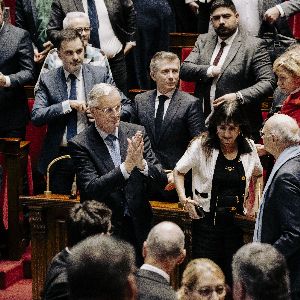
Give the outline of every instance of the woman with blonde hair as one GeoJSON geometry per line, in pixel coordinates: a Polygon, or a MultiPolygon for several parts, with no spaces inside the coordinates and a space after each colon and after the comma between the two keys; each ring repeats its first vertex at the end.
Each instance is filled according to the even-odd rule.
{"type": "Polygon", "coordinates": [[[203,258],[192,260],[187,266],[183,274],[182,285],[177,294],[179,300],[200,300],[209,299],[224,300],[226,295],[227,289],[225,282],[225,278],[224,274],[219,266],[209,259],[203,258]]]}

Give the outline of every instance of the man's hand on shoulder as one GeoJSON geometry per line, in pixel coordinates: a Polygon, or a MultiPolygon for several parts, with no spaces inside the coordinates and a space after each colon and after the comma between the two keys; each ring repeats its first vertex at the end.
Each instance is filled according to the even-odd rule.
{"type": "Polygon", "coordinates": [[[76,110],[82,113],[85,113],[87,109],[86,104],[83,102],[82,102],[75,100],[69,100],[69,103],[71,108],[76,110]]]}
{"type": "Polygon", "coordinates": [[[228,93],[230,94],[226,94],[218,98],[213,101],[213,106],[216,107],[223,103],[223,102],[228,101],[236,101],[237,99],[236,93],[228,93]]]}
{"type": "Polygon", "coordinates": [[[266,11],[264,15],[264,20],[265,20],[271,24],[272,24],[280,17],[280,13],[279,9],[275,6],[271,8],[266,11]]]}

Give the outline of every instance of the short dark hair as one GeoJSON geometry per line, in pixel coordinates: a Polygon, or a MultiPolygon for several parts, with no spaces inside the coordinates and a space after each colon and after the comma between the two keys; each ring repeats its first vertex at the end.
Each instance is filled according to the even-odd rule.
{"type": "Polygon", "coordinates": [[[60,50],[62,42],[67,41],[73,41],[77,39],[78,37],[81,41],[83,45],[83,43],[82,38],[80,34],[75,29],[71,28],[65,28],[67,29],[62,29],[58,34],[56,42],[57,49],[60,50]]]}
{"type": "Polygon", "coordinates": [[[209,119],[208,124],[206,138],[203,145],[207,150],[208,153],[213,148],[220,149],[220,144],[219,139],[217,133],[217,127],[222,123],[233,123],[240,126],[240,134],[237,138],[238,146],[240,154],[253,152],[249,144],[246,139],[246,137],[250,138],[250,127],[246,116],[243,107],[236,101],[232,102],[226,101],[213,109],[214,111],[209,119]]]}
{"type": "Polygon", "coordinates": [[[68,245],[73,246],[84,239],[92,235],[102,233],[107,234],[111,227],[111,218],[112,212],[105,204],[98,202],[94,200],[84,201],[83,203],[79,203],[75,205],[70,210],[66,223],[67,227],[68,245]]]}
{"type": "Polygon", "coordinates": [[[232,265],[233,281],[241,283],[247,294],[254,300],[283,300],[290,299],[289,294],[289,279],[287,265],[284,256],[272,246],[268,244],[256,243],[249,243],[238,250],[236,254],[234,255],[232,265]]]}
{"type": "Polygon", "coordinates": [[[215,0],[214,2],[213,0],[210,10],[210,14],[211,14],[217,9],[221,7],[226,7],[230,9],[235,13],[237,12],[236,8],[234,4],[231,0],[215,0]]]}
{"type": "Polygon", "coordinates": [[[70,294],[70,299],[77,300],[99,299],[104,300],[124,300],[127,292],[128,280],[129,275],[135,271],[135,256],[133,247],[124,241],[118,240],[110,236],[102,235],[97,235],[88,238],[73,247],[69,259],[69,263],[67,270],[70,294]]]}

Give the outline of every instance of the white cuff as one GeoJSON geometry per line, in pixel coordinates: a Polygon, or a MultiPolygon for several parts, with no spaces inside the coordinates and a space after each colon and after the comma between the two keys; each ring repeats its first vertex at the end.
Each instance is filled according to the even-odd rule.
{"type": "Polygon", "coordinates": [[[189,4],[190,3],[198,1],[196,0],[185,0],[185,4],[189,4]]]}
{"type": "Polygon", "coordinates": [[[147,162],[144,158],[143,160],[144,164],[145,165],[144,170],[140,170],[139,168],[139,170],[143,175],[148,176],[148,170],[149,170],[147,162]]]}
{"type": "Polygon", "coordinates": [[[127,180],[130,176],[130,174],[126,171],[125,167],[125,163],[123,163],[125,162],[121,163],[120,168],[122,174],[125,180],[127,180]]]}
{"type": "Polygon", "coordinates": [[[63,113],[66,114],[71,112],[72,110],[71,106],[70,108],[70,104],[69,100],[66,100],[62,102],[63,113]]]}
{"type": "Polygon", "coordinates": [[[279,11],[280,12],[280,16],[283,17],[285,16],[285,14],[281,6],[280,5],[276,5],[276,7],[279,11]]]}
{"type": "Polygon", "coordinates": [[[9,77],[10,76],[4,76],[6,81],[5,86],[6,87],[10,87],[11,85],[11,81],[9,77]]]}
{"type": "Polygon", "coordinates": [[[210,66],[207,70],[207,76],[210,77],[214,77],[212,73],[214,66],[210,66]]]}

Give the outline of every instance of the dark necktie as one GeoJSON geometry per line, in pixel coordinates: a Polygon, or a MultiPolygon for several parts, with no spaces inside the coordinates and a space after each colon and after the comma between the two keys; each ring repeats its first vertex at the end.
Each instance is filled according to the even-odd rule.
{"type": "Polygon", "coordinates": [[[121,163],[121,158],[120,154],[117,150],[115,142],[116,142],[117,138],[115,135],[109,134],[105,139],[107,146],[108,144],[110,154],[115,166],[119,166],[121,163]]]}
{"type": "Polygon", "coordinates": [[[226,44],[223,40],[220,45],[221,45],[221,46],[218,53],[217,54],[217,55],[214,60],[213,63],[214,66],[217,66],[223,53],[224,48],[226,45],[226,44]]]}
{"type": "Polygon", "coordinates": [[[88,8],[88,14],[90,22],[91,28],[90,42],[92,45],[92,46],[100,49],[100,44],[99,31],[98,33],[99,27],[99,21],[95,3],[95,0],[87,0],[88,8]]]}
{"type": "MultiPolygon", "coordinates": [[[[77,110],[73,109],[72,110],[68,115],[67,126],[67,141],[72,138],[77,134],[77,110]]],[[[69,77],[71,81],[71,86],[69,95],[69,99],[72,100],[77,100],[76,81],[76,76],[73,74],[69,74],[68,78],[69,77]]]]}
{"type": "Polygon", "coordinates": [[[160,135],[161,128],[163,120],[164,110],[164,104],[168,97],[164,95],[161,95],[157,98],[159,99],[159,103],[156,114],[155,121],[155,135],[157,139],[160,135]]]}

